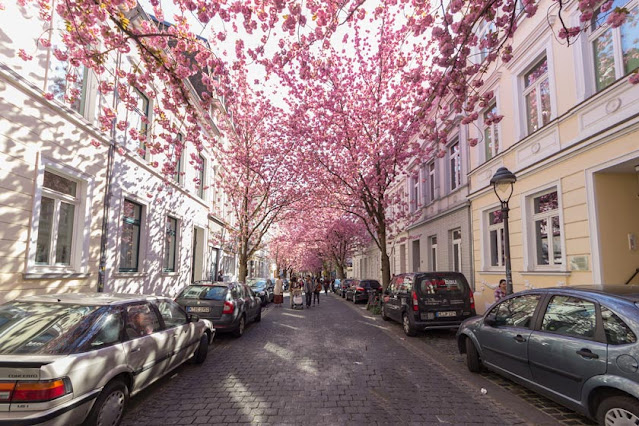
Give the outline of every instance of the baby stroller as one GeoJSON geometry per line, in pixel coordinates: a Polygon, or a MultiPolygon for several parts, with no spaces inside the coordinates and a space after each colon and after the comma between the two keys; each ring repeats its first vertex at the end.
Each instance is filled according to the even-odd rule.
{"type": "Polygon", "coordinates": [[[303,309],[303,303],[302,292],[301,288],[297,288],[293,289],[291,294],[292,300],[292,305],[293,309],[303,309]]]}

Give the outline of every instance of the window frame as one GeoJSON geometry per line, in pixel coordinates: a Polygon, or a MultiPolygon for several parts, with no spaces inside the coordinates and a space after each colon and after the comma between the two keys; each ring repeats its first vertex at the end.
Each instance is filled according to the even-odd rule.
{"type": "Polygon", "coordinates": [[[551,69],[547,53],[545,52],[533,60],[521,75],[522,85],[521,97],[523,104],[523,109],[525,121],[525,134],[530,135],[542,129],[552,121],[553,117],[552,87],[550,79],[551,73],[551,69]],[[526,97],[535,90],[537,120],[537,129],[531,131],[530,118],[528,115],[526,97]],[[549,93],[549,103],[550,109],[548,117],[548,123],[543,123],[542,105],[541,98],[541,93],[540,86],[547,81],[549,93]],[[527,86],[525,81],[526,75],[538,66],[542,64],[545,60],[546,64],[546,72],[538,77],[536,81],[527,86]]]}
{"type": "MultiPolygon", "coordinates": [[[[123,199],[120,217],[119,247],[118,254],[118,273],[141,273],[142,241],[143,234],[142,229],[145,223],[144,217],[146,209],[144,205],[135,200],[130,197],[126,197],[123,199]],[[136,218],[130,219],[124,216],[124,205],[127,201],[139,207],[140,211],[140,218],[138,219],[137,230],[138,242],[137,247],[135,267],[123,267],[122,250],[123,241],[122,240],[125,223],[128,219],[135,223],[136,218]]],[[[137,225],[134,223],[130,223],[130,225],[137,225]]]]}
{"type": "Polygon", "coordinates": [[[438,245],[437,241],[438,235],[432,235],[428,237],[429,247],[429,261],[432,273],[437,271],[438,253],[438,245]]]}
{"type": "Polygon", "coordinates": [[[412,213],[416,212],[421,207],[420,190],[420,170],[418,169],[416,175],[410,176],[408,181],[409,187],[410,200],[409,207],[409,211],[412,213]]]}
{"type": "Polygon", "coordinates": [[[55,161],[43,156],[36,173],[30,233],[27,251],[28,255],[25,273],[25,278],[39,278],[40,274],[54,275],[83,274],[88,273],[89,249],[89,244],[90,235],[83,233],[81,229],[90,229],[92,217],[91,212],[94,182],[93,177],[64,165],[59,164],[55,161]],[[45,171],[56,174],[76,182],[76,197],[77,201],[72,229],[72,236],[70,264],[66,265],[36,264],[37,241],[40,229],[41,201],[43,193],[47,193],[44,187],[44,175],[45,171]]]}
{"type": "Polygon", "coordinates": [[[165,217],[165,224],[164,228],[165,232],[165,245],[163,248],[163,258],[162,273],[174,273],[178,271],[179,262],[177,262],[177,255],[179,251],[178,247],[179,245],[180,224],[180,220],[176,217],[167,214],[165,217]],[[173,231],[174,233],[172,237],[173,239],[173,254],[172,252],[173,268],[171,269],[167,268],[167,264],[169,259],[166,257],[167,255],[171,256],[167,249],[166,244],[170,244],[166,238],[166,234],[168,234],[168,225],[170,221],[174,221],[175,227],[173,231]]]}
{"type": "MultiPolygon", "coordinates": [[[[590,84],[591,84],[593,94],[599,93],[612,86],[618,81],[634,72],[634,70],[626,73],[623,62],[622,27],[613,28],[604,21],[597,28],[593,29],[596,11],[589,23],[588,28],[586,41],[589,54],[589,62],[588,66],[592,75],[590,84]],[[604,87],[598,88],[596,65],[596,58],[594,46],[595,39],[596,40],[608,31],[612,31],[613,64],[615,76],[614,80],[604,87]]],[[[636,9],[636,13],[639,13],[639,0],[630,0],[623,4],[624,8],[631,12],[636,9]]],[[[598,11],[601,5],[606,2],[602,2],[596,10],[598,11]]]]}
{"type": "Polygon", "coordinates": [[[200,163],[198,172],[199,186],[196,187],[197,195],[201,200],[206,200],[206,191],[205,191],[207,172],[206,174],[206,170],[207,160],[201,152],[198,156],[199,160],[200,158],[200,163]]]}
{"type": "Polygon", "coordinates": [[[494,224],[489,223],[491,214],[501,210],[501,206],[494,206],[484,211],[484,220],[486,232],[483,233],[486,243],[485,242],[486,254],[484,264],[484,268],[487,270],[503,270],[505,262],[505,248],[503,238],[504,240],[504,226],[503,217],[501,222],[494,224]],[[497,265],[493,265],[492,260],[492,255],[493,251],[491,233],[493,231],[497,232],[497,246],[496,248],[498,255],[497,265]]]}
{"type": "Polygon", "coordinates": [[[461,228],[455,228],[450,231],[451,239],[452,256],[451,259],[451,271],[462,272],[463,263],[462,252],[462,232],[461,228]],[[459,232],[459,238],[455,238],[455,233],[459,232]],[[455,264],[457,258],[459,265],[458,263],[457,269],[455,264]]]}
{"type": "Polygon", "coordinates": [[[149,125],[151,121],[150,118],[150,111],[151,101],[149,97],[139,89],[135,86],[131,86],[136,95],[143,100],[144,110],[140,110],[136,104],[132,112],[140,116],[140,120],[141,124],[139,131],[140,135],[144,135],[144,140],[139,142],[138,146],[138,150],[145,154],[139,156],[142,158],[147,159],[149,155],[149,152],[146,146],[146,143],[148,140],[149,125]],[[143,117],[146,117],[147,123],[145,123],[143,117]]]}
{"type": "Polygon", "coordinates": [[[450,144],[448,144],[447,149],[448,178],[448,184],[450,192],[458,190],[462,185],[462,158],[461,145],[459,137],[455,136],[450,144]],[[456,151],[453,149],[456,147],[456,151]]]}
{"type": "Polygon", "coordinates": [[[490,113],[494,110],[494,114],[498,115],[498,104],[496,98],[491,104],[482,111],[481,116],[481,122],[482,136],[484,148],[482,151],[484,156],[483,160],[486,162],[494,158],[499,154],[501,145],[500,144],[500,138],[501,134],[500,129],[500,123],[492,123],[486,126],[486,115],[490,113]],[[487,143],[486,132],[490,130],[491,140],[491,146],[487,143]],[[495,139],[497,142],[495,145],[495,139]]]}

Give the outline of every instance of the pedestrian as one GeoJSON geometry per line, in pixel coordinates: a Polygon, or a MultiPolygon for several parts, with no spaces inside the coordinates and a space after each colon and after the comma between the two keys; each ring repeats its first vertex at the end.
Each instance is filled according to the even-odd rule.
{"type": "Polygon", "coordinates": [[[312,299],[312,295],[314,288],[311,277],[307,276],[304,280],[303,282],[303,286],[305,294],[306,300],[306,304],[310,309],[312,299]]]}
{"type": "Polygon", "coordinates": [[[318,278],[313,292],[313,305],[315,305],[315,301],[317,300],[317,304],[319,307],[319,299],[322,288],[322,284],[320,280],[318,278]]]}
{"type": "Polygon", "coordinates": [[[290,305],[292,309],[294,304],[293,302],[294,298],[294,296],[298,293],[301,297],[301,284],[298,280],[296,276],[292,276],[290,282],[290,305]]]}
{"type": "Polygon", "coordinates": [[[505,279],[501,279],[497,288],[495,289],[494,294],[495,302],[499,301],[507,295],[506,293],[507,287],[507,283],[505,279]]]}
{"type": "Polygon", "coordinates": [[[223,281],[223,271],[221,268],[220,271],[219,271],[217,276],[216,281],[221,282],[223,281]]]}
{"type": "Polygon", "coordinates": [[[274,300],[275,307],[281,307],[283,302],[283,281],[281,275],[276,279],[273,291],[274,296],[274,300]]]}
{"type": "Polygon", "coordinates": [[[328,279],[326,279],[322,278],[321,280],[324,288],[325,294],[326,296],[328,293],[329,285],[330,283],[328,279]]]}

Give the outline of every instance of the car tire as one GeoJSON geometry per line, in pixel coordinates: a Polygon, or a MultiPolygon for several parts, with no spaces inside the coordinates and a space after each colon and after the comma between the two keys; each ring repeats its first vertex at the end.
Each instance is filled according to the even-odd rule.
{"type": "Polygon", "coordinates": [[[240,318],[237,330],[234,333],[235,336],[239,338],[240,336],[241,338],[244,333],[244,332],[246,324],[246,318],[244,314],[240,317],[240,318]]]}
{"type": "Polygon", "coordinates": [[[481,368],[481,363],[477,349],[474,344],[472,340],[467,336],[465,339],[466,361],[467,367],[470,372],[476,373],[480,372],[481,368]]]}
{"type": "Polygon", "coordinates": [[[119,424],[122,418],[128,400],[129,394],[128,388],[123,380],[116,378],[105,385],[92,408],[86,420],[83,424],[94,426],[114,426],[119,424]]]}
{"type": "Polygon", "coordinates": [[[402,316],[402,324],[404,332],[407,336],[413,337],[417,335],[417,332],[414,328],[410,323],[410,318],[409,320],[408,314],[404,313],[402,316]]]}
{"type": "Polygon", "coordinates": [[[617,394],[619,395],[610,396],[606,398],[598,405],[597,410],[596,417],[598,424],[603,425],[634,424],[639,420],[639,400],[627,395],[617,394]]]}
{"type": "Polygon", "coordinates": [[[254,322],[260,322],[262,318],[261,319],[262,315],[262,310],[261,307],[258,313],[255,318],[254,322]]]}
{"type": "Polygon", "coordinates": [[[206,360],[208,352],[209,340],[207,334],[204,334],[201,338],[197,349],[193,358],[194,364],[202,364],[206,360]]]}
{"type": "Polygon", "coordinates": [[[384,303],[382,306],[381,312],[381,316],[384,321],[389,321],[390,319],[391,318],[386,315],[386,308],[384,303]]]}

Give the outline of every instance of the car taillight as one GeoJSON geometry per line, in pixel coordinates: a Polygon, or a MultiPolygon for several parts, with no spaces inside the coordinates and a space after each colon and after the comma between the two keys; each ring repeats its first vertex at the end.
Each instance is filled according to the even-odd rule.
{"type": "Polygon", "coordinates": [[[413,307],[413,311],[418,311],[418,300],[417,295],[415,291],[413,291],[412,294],[413,307]]]}
{"type": "Polygon", "coordinates": [[[475,305],[474,296],[472,293],[470,296],[470,305],[471,311],[475,312],[475,305]]]}
{"type": "Polygon", "coordinates": [[[365,289],[362,287],[356,287],[356,291],[363,292],[364,292],[365,289]]]}
{"type": "Polygon", "coordinates": [[[234,312],[235,308],[234,302],[226,301],[224,303],[223,314],[231,314],[234,312]]]}
{"type": "Polygon", "coordinates": [[[56,380],[32,382],[0,382],[0,402],[40,402],[49,401],[63,396],[72,392],[71,383],[66,379],[54,379],[56,380]]]}

